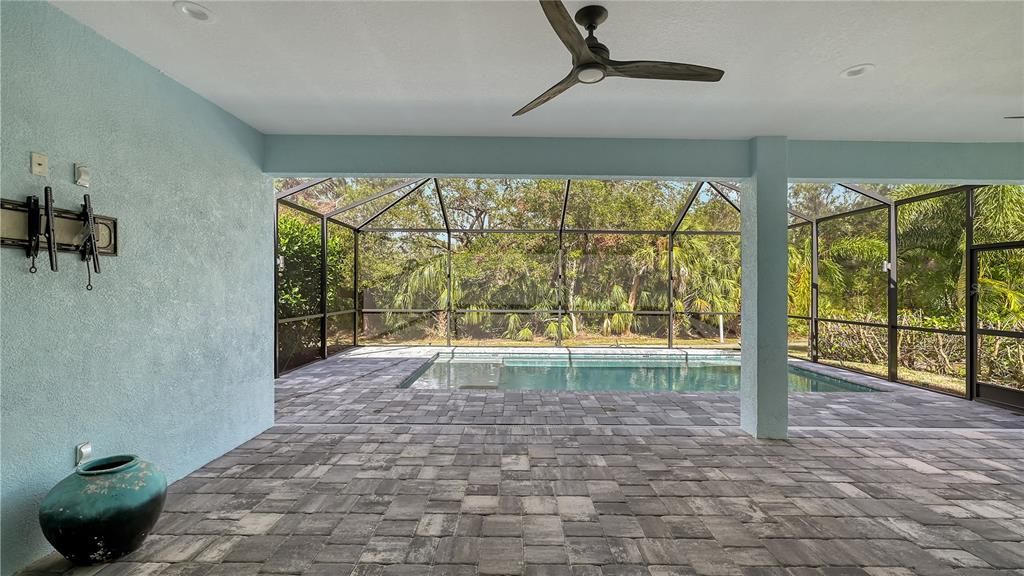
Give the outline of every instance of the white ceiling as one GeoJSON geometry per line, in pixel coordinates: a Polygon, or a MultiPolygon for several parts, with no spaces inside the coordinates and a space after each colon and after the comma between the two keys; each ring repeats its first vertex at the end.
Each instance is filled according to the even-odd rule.
{"type": "MultiPolygon", "coordinates": [[[[672,60],[723,68],[727,73],[719,84],[612,78],[593,86],[578,86],[521,118],[511,114],[568,73],[569,55],[553,33],[536,2],[505,1],[439,2],[202,2],[215,12],[216,21],[201,24],[176,12],[169,1],[127,2],[55,1],[62,10],[265,133],[420,135],[702,138],[728,139],[780,134],[799,139],[991,142],[1024,140],[1024,121],[1003,120],[1003,116],[1024,114],[1024,2],[603,2],[611,14],[597,34],[616,58],[672,60]],[[840,78],[841,69],[864,62],[876,63],[875,73],[856,79],[840,78]]],[[[587,2],[567,1],[570,14],[587,2]]]]}

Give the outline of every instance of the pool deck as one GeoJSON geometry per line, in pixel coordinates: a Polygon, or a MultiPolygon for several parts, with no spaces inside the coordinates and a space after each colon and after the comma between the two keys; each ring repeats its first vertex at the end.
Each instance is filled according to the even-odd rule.
{"type": "MultiPolygon", "coordinates": [[[[739,399],[736,393],[623,392],[576,392],[401,389],[397,387],[437,354],[450,352],[451,348],[363,348],[296,370],[277,382],[277,423],[365,424],[562,425],[647,426],[719,426],[734,427],[739,425],[739,399]]],[[[951,428],[1024,428],[1024,416],[998,408],[805,361],[791,360],[793,365],[883,391],[879,393],[803,393],[790,395],[790,424],[792,428],[822,427],[951,428]]],[[[684,355],[714,354],[715,351],[683,350],[590,349],[580,353],[684,355]]],[[[564,354],[551,348],[542,352],[529,348],[530,353],[564,354]]],[[[465,349],[478,353],[510,349],[465,349]]]]}
{"type": "MultiPolygon", "coordinates": [[[[395,388],[439,350],[362,348],[295,371],[277,381],[277,425],[173,485],[160,524],[141,550],[110,566],[71,570],[71,574],[190,576],[281,574],[328,576],[424,575],[631,576],[725,575],[1024,575],[1024,415],[858,375],[847,379],[886,390],[878,393],[791,393],[791,439],[784,441],[755,440],[739,431],[737,394],[450,391],[395,388]]],[[[68,571],[62,561],[50,559],[37,565],[30,574],[53,574],[68,571]]]]}

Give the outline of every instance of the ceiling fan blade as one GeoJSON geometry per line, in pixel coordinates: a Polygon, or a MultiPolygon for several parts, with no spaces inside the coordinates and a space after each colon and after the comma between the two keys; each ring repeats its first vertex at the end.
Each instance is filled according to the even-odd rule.
{"type": "Polygon", "coordinates": [[[572,55],[573,64],[587,63],[595,60],[578,28],[563,4],[560,0],[539,0],[543,11],[554,31],[572,55]]]}
{"type": "Polygon", "coordinates": [[[571,87],[579,82],[575,73],[570,72],[567,76],[529,103],[514,113],[513,116],[519,116],[528,112],[551,100],[571,87]]]}
{"type": "Polygon", "coordinates": [[[609,76],[619,76],[631,78],[677,80],[707,82],[718,82],[725,75],[723,70],[693,64],[653,61],[626,61],[602,60],[607,67],[609,76]]]}

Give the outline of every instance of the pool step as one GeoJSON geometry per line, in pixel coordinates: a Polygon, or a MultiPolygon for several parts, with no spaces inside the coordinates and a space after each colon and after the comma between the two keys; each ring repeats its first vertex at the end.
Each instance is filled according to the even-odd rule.
{"type": "Polygon", "coordinates": [[[497,390],[498,388],[497,383],[484,383],[482,384],[476,384],[462,385],[458,386],[458,389],[467,390],[497,390]]]}

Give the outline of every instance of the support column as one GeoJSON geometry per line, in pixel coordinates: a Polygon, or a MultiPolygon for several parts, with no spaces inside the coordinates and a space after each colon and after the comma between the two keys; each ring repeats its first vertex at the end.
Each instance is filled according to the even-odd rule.
{"type": "Polygon", "coordinates": [[[741,359],[740,422],[742,430],[758,438],[787,438],[788,428],[787,318],[787,205],[788,161],[787,140],[783,137],[758,137],[750,140],[753,175],[749,186],[745,187],[741,195],[742,287],[742,344],[741,359]]]}

